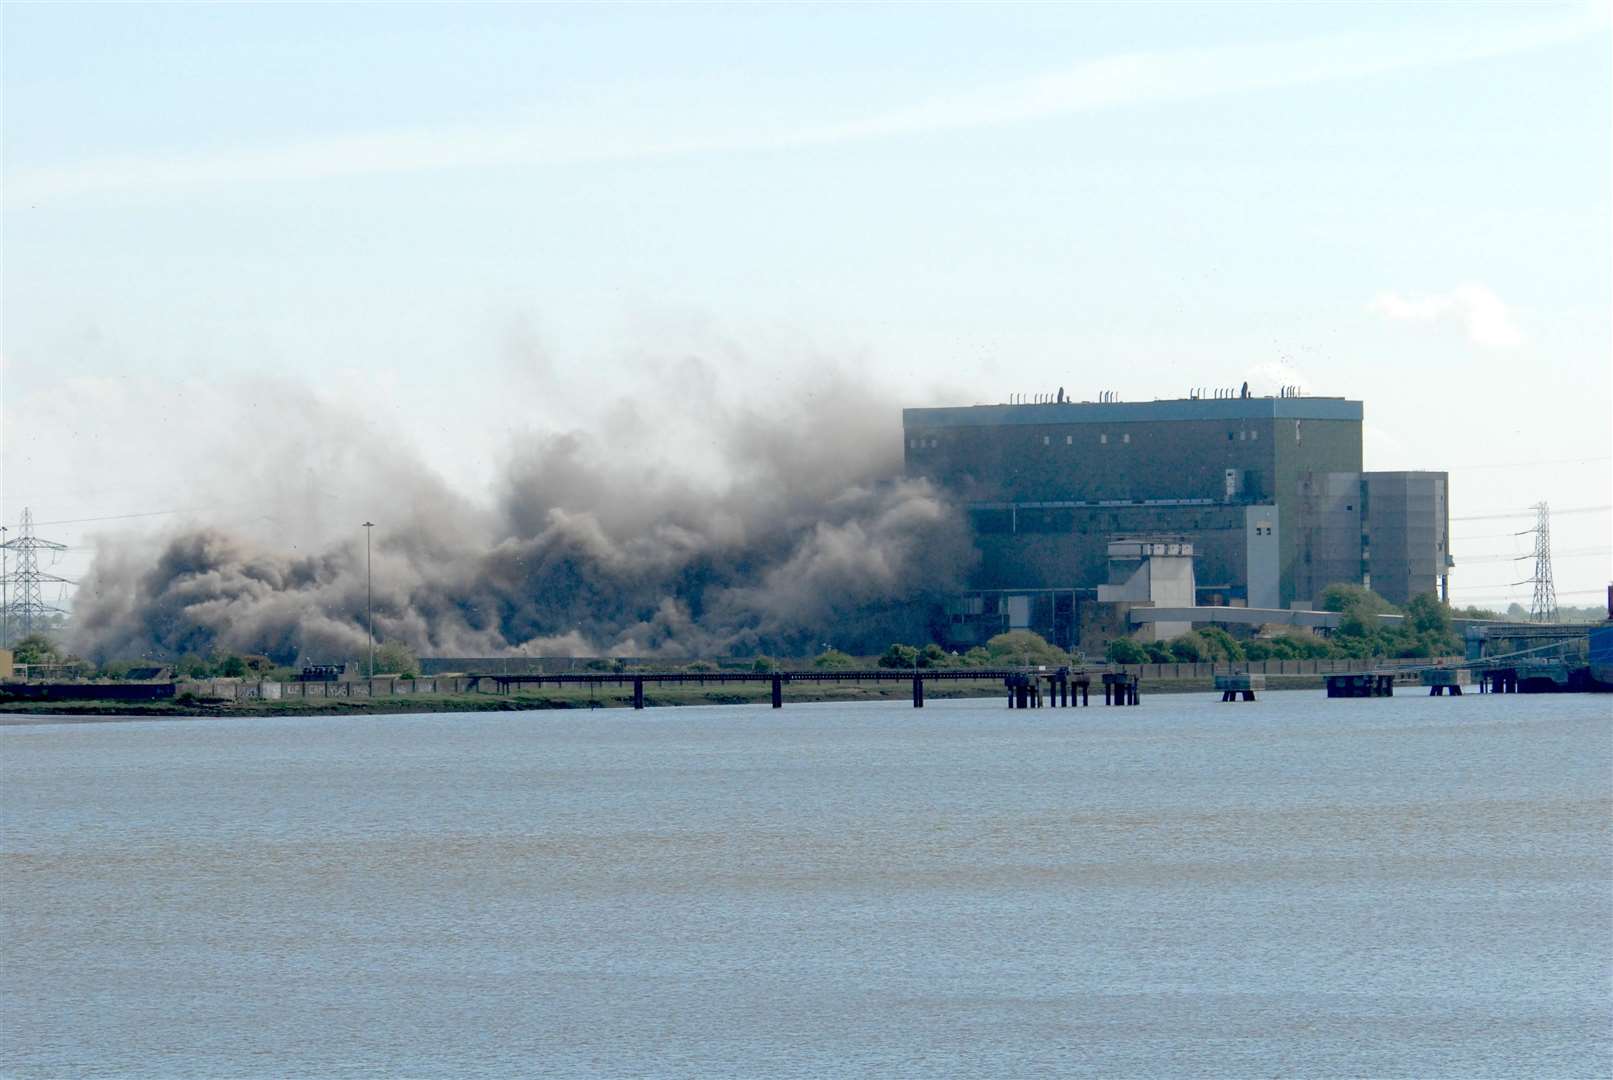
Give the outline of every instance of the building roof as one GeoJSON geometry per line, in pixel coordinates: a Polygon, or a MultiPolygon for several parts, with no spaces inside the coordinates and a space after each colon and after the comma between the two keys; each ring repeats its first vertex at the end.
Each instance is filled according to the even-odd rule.
{"type": "Polygon", "coordinates": [[[1075,402],[1024,404],[1005,404],[903,409],[903,428],[978,427],[1212,420],[1298,419],[1360,421],[1363,415],[1362,402],[1340,398],[1304,397],[1225,398],[1156,400],[1148,402],[1075,402]]]}

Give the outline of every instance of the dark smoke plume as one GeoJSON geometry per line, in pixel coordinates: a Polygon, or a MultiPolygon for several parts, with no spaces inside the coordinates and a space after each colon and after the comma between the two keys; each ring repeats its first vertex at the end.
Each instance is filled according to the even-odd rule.
{"type": "Polygon", "coordinates": [[[749,654],[812,655],[826,643],[863,653],[927,636],[926,615],[941,595],[959,587],[976,557],[960,513],[925,481],[900,476],[900,408],[891,398],[872,398],[853,381],[820,371],[806,386],[749,385],[755,396],[744,404],[725,403],[706,364],[684,359],[665,396],[620,402],[593,430],[528,433],[510,450],[491,508],[479,506],[385,440],[362,436],[345,410],[310,408],[306,395],[295,395],[303,427],[259,460],[283,489],[275,498],[278,541],[255,530],[199,528],[163,536],[155,550],[127,539],[103,544],[75,599],[71,645],[96,659],[260,651],[281,662],[357,659],[365,651],[365,557],[362,539],[289,544],[313,511],[293,493],[310,460],[322,457],[320,472],[365,472],[364,489],[383,492],[384,499],[355,509],[377,519],[373,556],[376,638],[402,640],[423,656],[606,655],[672,658],[749,654]]]}

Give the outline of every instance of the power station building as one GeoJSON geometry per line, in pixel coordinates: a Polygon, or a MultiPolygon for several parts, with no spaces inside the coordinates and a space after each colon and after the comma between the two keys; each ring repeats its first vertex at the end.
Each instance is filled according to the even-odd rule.
{"type": "Polygon", "coordinates": [[[1397,605],[1424,591],[1446,592],[1450,560],[1446,474],[1431,472],[1363,473],[1361,401],[1304,396],[1253,397],[1244,391],[1147,402],[1052,400],[982,406],[904,409],[905,469],[945,488],[966,507],[982,559],[970,588],[947,611],[947,636],[954,645],[970,644],[1012,627],[1033,629],[1064,646],[1081,645],[1102,604],[1120,601],[1168,606],[1223,605],[1272,609],[1307,608],[1334,582],[1366,584],[1397,605]],[[1169,559],[1147,571],[1144,559],[1169,559]]]}

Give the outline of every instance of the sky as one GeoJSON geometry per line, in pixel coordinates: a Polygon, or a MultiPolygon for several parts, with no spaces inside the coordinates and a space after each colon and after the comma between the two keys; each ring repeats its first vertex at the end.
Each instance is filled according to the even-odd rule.
{"type": "Polygon", "coordinates": [[[0,517],[14,532],[24,508],[67,548],[51,570],[71,579],[129,533],[202,523],[306,537],[381,520],[407,491],[376,489],[345,435],[418,459],[472,501],[492,498],[509,450],[534,434],[577,429],[711,471],[689,396],[790,407],[821,376],[855,377],[891,406],[891,443],[901,440],[898,406],[987,402],[1065,387],[1077,398],[1170,399],[1199,386],[1290,386],[1364,401],[1366,468],[1451,471],[1455,603],[1530,603],[1532,505],[1548,501],[1559,601],[1597,605],[1613,572],[1613,44],[1606,4],[650,5],[6,5],[0,8],[3,37],[3,416],[0,517]]]}

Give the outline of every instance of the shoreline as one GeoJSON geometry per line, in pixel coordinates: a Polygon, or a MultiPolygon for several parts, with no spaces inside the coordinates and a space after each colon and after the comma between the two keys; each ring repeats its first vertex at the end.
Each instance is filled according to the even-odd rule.
{"type": "MultiPolygon", "coordinates": [[[[398,696],[375,698],[284,700],[270,702],[214,703],[87,701],[0,701],[0,727],[60,723],[127,722],[156,719],[259,718],[286,716],[363,716],[487,712],[519,712],[632,708],[631,688],[613,688],[593,694],[569,688],[540,694],[469,694],[398,696]]],[[[707,688],[668,687],[645,695],[646,709],[696,706],[766,704],[770,701],[768,687],[739,685],[707,688]]],[[[902,683],[802,686],[785,695],[785,704],[837,702],[907,701],[911,691],[902,683]]],[[[926,700],[1002,698],[1005,692],[998,686],[954,684],[927,689],[926,700]]],[[[1211,692],[1214,688],[1210,679],[1163,680],[1141,686],[1143,696],[1211,692]]],[[[1294,676],[1267,691],[1321,689],[1325,681],[1319,676],[1294,676]]],[[[1088,707],[1103,707],[1101,689],[1088,707]]]]}

